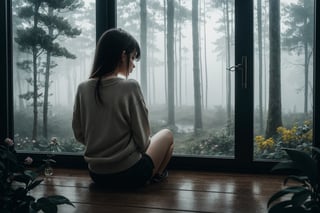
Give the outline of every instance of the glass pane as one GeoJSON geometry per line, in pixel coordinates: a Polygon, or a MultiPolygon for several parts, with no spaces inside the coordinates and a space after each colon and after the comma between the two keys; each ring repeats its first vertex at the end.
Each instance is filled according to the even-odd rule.
{"type": "Polygon", "coordinates": [[[314,20],[313,16],[314,8],[314,1],[310,0],[296,0],[266,1],[256,0],[255,19],[255,127],[254,131],[255,135],[255,159],[283,159],[287,155],[280,149],[286,147],[301,149],[309,152],[312,144],[312,135],[313,75],[313,36],[314,20]]]}
{"type": "Polygon", "coordinates": [[[204,0],[194,1],[152,0],[148,1],[118,0],[117,5],[117,25],[133,34],[140,43],[142,51],[142,57],[135,70],[130,77],[140,81],[149,110],[150,121],[153,133],[165,127],[174,131],[175,137],[175,155],[218,156],[234,157],[234,75],[225,69],[234,63],[234,0],[220,1],[204,0]],[[198,15],[193,15],[196,10],[198,15]]]}
{"type": "Polygon", "coordinates": [[[64,1],[65,4],[49,5],[41,2],[39,8],[35,7],[38,1],[12,0],[13,20],[13,56],[14,106],[14,119],[15,145],[18,151],[24,151],[51,152],[56,151],[77,153],[82,152],[83,148],[79,143],[75,142],[71,126],[73,103],[76,88],[80,81],[88,78],[92,61],[95,44],[95,0],[86,0],[81,4],[69,4],[73,1],[64,1]]]}

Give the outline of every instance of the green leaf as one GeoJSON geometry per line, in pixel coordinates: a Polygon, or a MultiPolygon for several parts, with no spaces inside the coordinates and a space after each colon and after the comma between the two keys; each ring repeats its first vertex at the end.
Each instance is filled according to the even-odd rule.
{"type": "Polygon", "coordinates": [[[310,147],[314,150],[312,151],[315,151],[317,156],[320,157],[320,148],[316,147],[310,147]]]}
{"type": "Polygon", "coordinates": [[[25,170],[24,173],[25,175],[29,176],[31,180],[34,180],[39,176],[38,173],[35,172],[31,170],[25,170]]]}
{"type": "Polygon", "coordinates": [[[292,207],[292,203],[289,199],[289,201],[283,201],[276,204],[269,208],[270,207],[268,205],[269,211],[268,209],[268,213],[291,213],[290,208],[291,205],[292,207]]]}
{"type": "Polygon", "coordinates": [[[23,212],[29,212],[29,205],[30,203],[26,201],[23,201],[21,202],[16,203],[15,207],[14,205],[14,212],[20,212],[18,213],[23,212]]]}
{"type": "Polygon", "coordinates": [[[292,201],[282,201],[284,202],[280,202],[274,205],[269,209],[268,213],[307,213],[308,211],[303,208],[298,206],[298,207],[292,205],[292,201]]]}
{"type": "Polygon", "coordinates": [[[298,193],[296,193],[293,195],[291,200],[292,200],[294,206],[302,206],[311,195],[312,194],[310,190],[305,189],[305,190],[298,193]]]}
{"type": "Polygon", "coordinates": [[[16,180],[14,181],[25,183],[27,186],[28,184],[31,180],[31,179],[28,175],[22,174],[16,174],[13,176],[13,180],[16,180]]]}
{"type": "Polygon", "coordinates": [[[72,206],[74,207],[73,203],[67,198],[63,196],[59,195],[51,195],[53,196],[48,196],[47,199],[51,201],[53,203],[57,205],[63,204],[67,204],[72,206]]]}
{"type": "Polygon", "coordinates": [[[300,183],[304,185],[309,181],[308,177],[304,176],[299,176],[291,175],[287,177],[284,179],[284,185],[286,185],[289,180],[292,180],[300,183]]]}
{"type": "Polygon", "coordinates": [[[13,191],[14,193],[14,195],[12,196],[19,198],[27,197],[26,196],[27,192],[24,188],[20,187],[18,188],[13,191]]]}
{"type": "Polygon", "coordinates": [[[35,198],[34,197],[29,195],[26,195],[21,199],[30,205],[31,202],[32,204],[35,200],[35,198]]]}
{"type": "Polygon", "coordinates": [[[40,180],[36,180],[31,183],[27,188],[28,191],[32,190],[34,188],[40,184],[43,180],[44,179],[38,179],[40,180]]]}
{"type": "Polygon", "coordinates": [[[41,209],[38,204],[39,203],[33,202],[30,207],[31,207],[32,212],[39,212],[41,209]]]}
{"type": "Polygon", "coordinates": [[[296,164],[291,161],[288,161],[284,162],[280,162],[274,166],[271,170],[272,172],[282,170],[297,170],[299,169],[296,164]]]}
{"type": "Polygon", "coordinates": [[[320,155],[320,148],[316,147],[312,146],[314,147],[310,147],[320,155]]]}
{"type": "Polygon", "coordinates": [[[56,163],[56,161],[52,159],[44,159],[43,161],[48,164],[52,163],[56,163]]]}
{"type": "Polygon", "coordinates": [[[289,187],[279,191],[272,195],[269,199],[267,206],[269,207],[271,203],[283,196],[289,194],[295,194],[305,190],[305,188],[300,186],[291,186],[293,187],[289,187]]]}
{"type": "Polygon", "coordinates": [[[297,150],[293,149],[283,149],[286,151],[290,158],[298,169],[302,172],[302,175],[304,175],[308,177],[310,181],[313,186],[317,183],[318,176],[317,169],[317,164],[315,160],[309,155],[302,151],[297,150]]]}
{"type": "Polygon", "coordinates": [[[8,151],[4,154],[6,154],[6,159],[8,159],[10,163],[17,164],[18,164],[18,162],[17,157],[10,151],[8,151]]]}
{"type": "Polygon", "coordinates": [[[43,164],[41,165],[37,168],[35,172],[38,173],[39,173],[43,172],[46,167],[46,164],[43,164]]]}
{"type": "Polygon", "coordinates": [[[305,207],[308,209],[316,209],[320,210],[320,203],[315,200],[308,200],[308,201],[304,203],[305,207]]]}
{"type": "Polygon", "coordinates": [[[39,199],[38,199],[36,203],[37,203],[37,207],[43,211],[43,212],[48,213],[57,213],[57,209],[58,210],[56,205],[52,203],[49,199],[45,198],[41,198],[39,199]]]}

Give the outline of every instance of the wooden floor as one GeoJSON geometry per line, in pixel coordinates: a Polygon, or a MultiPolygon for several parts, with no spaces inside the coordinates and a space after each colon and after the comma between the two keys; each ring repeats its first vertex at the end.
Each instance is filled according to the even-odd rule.
{"type": "Polygon", "coordinates": [[[59,212],[64,212],[69,213],[73,212],[78,213],[86,212],[91,213],[110,212],[119,213],[123,212],[144,213],[150,212],[155,213],[206,212],[233,213],[263,213],[268,211],[266,207],[268,198],[282,187],[283,176],[241,174],[235,173],[221,173],[205,172],[170,170],[168,179],[162,183],[149,185],[142,189],[131,191],[112,191],[97,189],[92,182],[85,170],[77,170],[55,169],[53,176],[46,178],[42,184],[34,189],[31,194],[37,198],[42,196],[55,194],[63,195],[70,199],[74,204],[76,208],[66,205],[59,206],[59,212]]]}

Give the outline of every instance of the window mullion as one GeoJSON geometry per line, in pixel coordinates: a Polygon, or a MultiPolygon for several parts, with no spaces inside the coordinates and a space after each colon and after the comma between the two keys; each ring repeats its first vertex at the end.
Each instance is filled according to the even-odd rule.
{"type": "Polygon", "coordinates": [[[249,0],[245,1],[235,1],[235,64],[243,64],[243,57],[247,57],[246,74],[243,68],[239,69],[235,73],[235,158],[243,167],[247,167],[252,162],[253,156],[253,142],[252,144],[253,136],[253,10],[254,12],[253,4],[253,0],[249,0]],[[246,75],[246,86],[243,88],[243,76],[246,75]]]}

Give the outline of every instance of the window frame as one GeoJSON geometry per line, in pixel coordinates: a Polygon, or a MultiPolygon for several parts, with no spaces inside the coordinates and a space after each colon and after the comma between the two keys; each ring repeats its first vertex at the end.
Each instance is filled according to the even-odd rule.
{"type": "Polygon", "coordinates": [[[316,0],[315,1],[315,5],[314,9],[315,19],[314,23],[315,27],[314,32],[314,56],[313,54],[314,67],[313,72],[314,80],[313,84],[314,86],[313,103],[314,101],[313,110],[313,130],[314,128],[313,135],[313,142],[314,146],[320,148],[320,96],[319,98],[320,92],[320,60],[316,60],[320,58],[320,2],[316,0]]]}
{"type": "MultiPolygon", "coordinates": [[[[220,171],[261,172],[267,173],[277,161],[254,161],[253,156],[253,78],[253,22],[254,0],[246,0],[242,1],[235,1],[235,13],[236,21],[235,26],[236,38],[235,60],[236,64],[242,61],[238,60],[244,55],[248,56],[248,87],[252,89],[244,90],[241,89],[241,78],[241,74],[236,72],[235,89],[235,159],[224,158],[185,156],[173,156],[169,168],[182,169],[220,171]]],[[[11,24],[12,6],[11,0],[0,1],[0,26],[4,26],[0,29],[0,43],[1,47],[0,54],[0,132],[2,142],[7,137],[13,138],[13,86],[12,45],[12,28],[11,24]]],[[[314,58],[313,77],[314,75],[313,113],[313,134],[314,146],[320,147],[320,64],[320,60],[316,60],[320,55],[320,25],[315,23],[320,23],[320,3],[315,2],[314,58]]],[[[96,0],[96,41],[105,30],[116,26],[116,0],[96,0]]],[[[82,155],[74,155],[61,154],[54,156],[57,163],[56,167],[75,168],[86,168],[87,166],[82,155]]],[[[45,154],[31,154],[35,160],[40,162],[45,156],[45,154]]],[[[18,157],[22,159],[30,154],[21,152],[18,157]]]]}
{"type": "Polygon", "coordinates": [[[12,6],[10,0],[5,0],[0,2],[0,26],[2,26],[0,29],[0,46],[2,47],[0,51],[0,103],[0,140],[4,140],[7,137],[12,137],[13,133],[13,105],[12,68],[12,43],[10,39],[12,38],[11,15],[12,14],[11,10],[12,6]]]}

